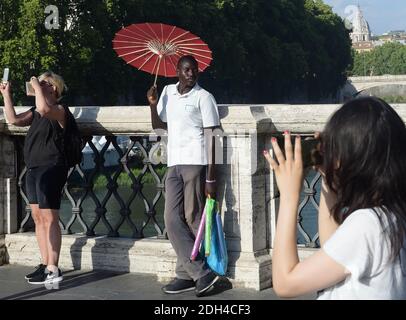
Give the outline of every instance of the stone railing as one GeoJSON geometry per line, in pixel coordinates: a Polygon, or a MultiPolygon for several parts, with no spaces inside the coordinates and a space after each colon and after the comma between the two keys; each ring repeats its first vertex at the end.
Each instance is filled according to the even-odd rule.
{"type": "Polygon", "coordinates": [[[383,75],[381,76],[361,76],[349,77],[348,80],[353,83],[360,82],[364,83],[367,82],[384,82],[388,83],[393,82],[397,82],[401,81],[406,82],[406,75],[383,75]]]}
{"type": "MultiPolygon", "coordinates": [[[[82,182],[74,195],[69,181],[65,189],[66,207],[62,207],[61,214],[66,219],[60,223],[64,232],[60,262],[62,268],[98,268],[155,274],[161,279],[172,277],[174,273],[176,258],[169,242],[165,237],[162,208],[165,174],[155,175],[159,166],[154,164],[152,155],[158,150],[158,143],[150,124],[149,107],[72,107],[72,111],[76,117],[81,131],[93,154],[92,164],[87,171],[81,166],[69,174],[74,175],[82,182]],[[106,154],[109,147],[116,156],[115,172],[106,172],[106,154]],[[147,173],[151,179],[151,196],[144,195],[142,191],[145,186],[143,178],[147,173]],[[120,175],[127,177],[129,193],[122,195],[119,183],[120,175]],[[106,143],[98,148],[92,140],[93,136],[106,136],[106,143]],[[95,193],[95,181],[105,183],[104,192],[100,195],[95,193]],[[86,220],[83,204],[86,200],[94,216],[86,220]],[[119,145],[119,137],[128,136],[125,145],[119,145]],[[117,203],[114,210],[108,205],[111,201],[117,203]],[[131,162],[138,153],[140,161],[131,162]],[[134,162],[139,164],[135,172],[134,162]],[[95,179],[104,176],[102,180],[95,179]]],[[[304,137],[321,130],[329,117],[339,106],[335,105],[271,105],[257,106],[239,105],[219,106],[223,132],[217,146],[218,179],[218,198],[223,219],[229,255],[228,277],[237,285],[259,289],[271,286],[271,255],[278,203],[278,194],[274,180],[262,156],[262,150],[270,148],[270,137],[287,130],[304,137]]],[[[38,262],[38,252],[33,232],[23,232],[29,228],[30,212],[24,200],[24,166],[21,160],[22,139],[28,128],[9,127],[0,113],[0,234],[7,234],[0,241],[0,259],[9,263],[34,264],[38,262]]],[[[311,254],[318,245],[316,208],[318,204],[318,192],[319,176],[309,172],[303,191],[298,218],[298,237],[301,258],[311,254]],[[311,218],[304,212],[310,207],[313,213],[311,218]]],[[[400,105],[395,108],[406,119],[406,105],[400,105]]],[[[20,107],[17,112],[28,109],[20,107]]]]}

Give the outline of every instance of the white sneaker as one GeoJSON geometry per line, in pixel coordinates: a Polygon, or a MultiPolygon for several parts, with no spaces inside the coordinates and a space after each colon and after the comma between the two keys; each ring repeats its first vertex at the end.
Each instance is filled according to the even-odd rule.
{"type": "Polygon", "coordinates": [[[63,280],[63,276],[61,271],[58,267],[58,271],[56,272],[49,271],[46,278],[44,282],[46,284],[58,283],[62,281],[63,280]]]}

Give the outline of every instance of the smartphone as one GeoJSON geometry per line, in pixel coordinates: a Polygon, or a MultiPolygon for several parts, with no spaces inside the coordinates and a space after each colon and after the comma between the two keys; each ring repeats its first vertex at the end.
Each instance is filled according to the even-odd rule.
{"type": "Polygon", "coordinates": [[[8,82],[9,76],[9,68],[5,68],[3,74],[2,82],[4,82],[2,83],[8,82]]]}
{"type": "Polygon", "coordinates": [[[35,96],[35,91],[32,86],[30,82],[26,82],[26,95],[29,96],[35,96]]]}
{"type": "Polygon", "coordinates": [[[312,138],[308,139],[306,139],[302,140],[302,154],[303,164],[304,168],[321,165],[323,161],[320,151],[320,143],[321,143],[320,139],[312,138]]]}

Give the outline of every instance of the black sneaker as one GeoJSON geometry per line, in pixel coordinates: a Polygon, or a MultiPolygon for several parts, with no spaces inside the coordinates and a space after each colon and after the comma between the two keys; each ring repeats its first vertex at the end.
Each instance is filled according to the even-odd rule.
{"type": "Polygon", "coordinates": [[[25,278],[27,280],[31,279],[35,277],[44,273],[46,268],[46,265],[40,264],[39,265],[35,267],[35,271],[31,273],[26,275],[25,278]]]}
{"type": "Polygon", "coordinates": [[[56,272],[49,271],[48,269],[45,269],[45,272],[42,274],[28,280],[28,283],[33,284],[53,284],[61,282],[63,280],[63,276],[61,271],[58,267],[58,271],[56,272]]]}
{"type": "Polygon", "coordinates": [[[169,294],[176,294],[193,290],[195,289],[195,282],[192,280],[186,280],[176,278],[167,285],[162,288],[163,292],[169,294]]]}
{"type": "Polygon", "coordinates": [[[211,272],[196,281],[196,291],[195,289],[196,296],[200,297],[201,296],[215,284],[215,283],[221,278],[214,273],[215,272],[211,272]]]}

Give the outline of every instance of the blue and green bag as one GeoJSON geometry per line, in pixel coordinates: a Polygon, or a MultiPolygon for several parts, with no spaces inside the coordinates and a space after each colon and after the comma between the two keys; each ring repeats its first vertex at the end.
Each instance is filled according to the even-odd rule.
{"type": "Polygon", "coordinates": [[[202,241],[201,251],[201,255],[205,258],[207,264],[216,274],[224,276],[227,272],[228,260],[228,256],[226,243],[224,234],[223,229],[221,217],[220,213],[218,212],[210,216],[211,220],[212,218],[211,224],[206,222],[206,227],[211,225],[210,250],[209,255],[205,256],[205,241],[202,241]]]}

